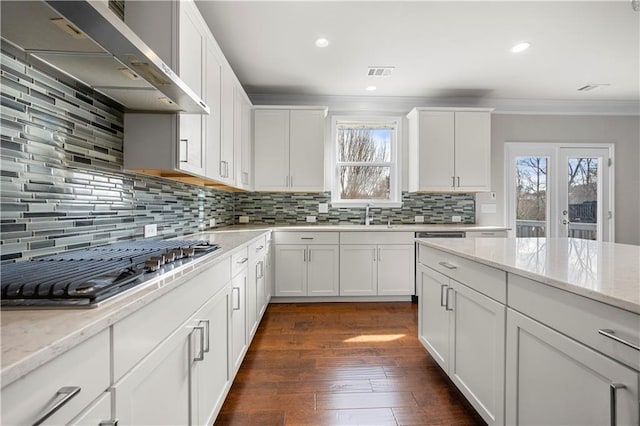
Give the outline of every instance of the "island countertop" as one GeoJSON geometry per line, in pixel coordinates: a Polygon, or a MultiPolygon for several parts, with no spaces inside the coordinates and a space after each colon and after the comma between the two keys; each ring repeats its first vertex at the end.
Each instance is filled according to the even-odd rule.
{"type": "Polygon", "coordinates": [[[484,239],[417,239],[418,243],[518,275],[636,313],[640,315],[640,246],[567,238],[488,238],[484,239]]]}

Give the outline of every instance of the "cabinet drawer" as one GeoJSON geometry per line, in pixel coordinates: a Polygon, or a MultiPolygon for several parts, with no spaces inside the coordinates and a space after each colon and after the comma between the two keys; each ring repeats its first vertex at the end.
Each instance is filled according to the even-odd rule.
{"type": "Polygon", "coordinates": [[[249,256],[249,248],[246,246],[232,254],[231,259],[231,269],[232,267],[231,276],[234,277],[247,268],[249,256]]]}
{"type": "Polygon", "coordinates": [[[266,251],[266,235],[262,235],[257,241],[255,241],[249,245],[248,250],[249,257],[256,259],[261,257],[266,251]]]}
{"type": "MultiPolygon", "coordinates": [[[[109,343],[109,331],[105,330],[2,389],[2,425],[20,425],[33,424],[42,414],[47,412],[58,391],[66,387],[79,387],[80,391],[73,396],[54,414],[46,420],[43,424],[66,424],[83,410],[102,393],[106,390],[109,385],[110,376],[109,343]]],[[[58,400],[64,396],[60,395],[58,400]]]]}
{"type": "Polygon", "coordinates": [[[504,304],[506,303],[506,272],[459,257],[451,254],[427,247],[423,245],[419,245],[419,249],[418,258],[420,263],[433,269],[463,284],[504,304]]]}
{"type": "Polygon", "coordinates": [[[203,271],[169,293],[113,325],[114,381],[120,378],[168,336],[190,316],[209,298],[225,285],[231,278],[229,258],[226,258],[203,271]]]}
{"type": "Polygon", "coordinates": [[[315,244],[339,244],[339,232],[275,232],[275,244],[306,244],[310,245],[315,244]]]}
{"type": "Polygon", "coordinates": [[[370,232],[365,231],[361,232],[340,232],[340,243],[343,244],[414,244],[415,234],[412,232],[402,232],[388,231],[370,232]]]}
{"type": "Polygon", "coordinates": [[[513,274],[508,274],[509,290],[508,305],[512,308],[533,318],[544,324],[617,360],[622,363],[640,371],[640,352],[599,333],[599,330],[612,330],[614,335],[636,345],[640,345],[640,315],[624,310],[578,295],[513,274]]]}
{"type": "Polygon", "coordinates": [[[508,235],[507,231],[481,231],[475,232],[477,231],[470,232],[472,231],[467,231],[466,233],[466,237],[469,238],[506,238],[508,235]]]}

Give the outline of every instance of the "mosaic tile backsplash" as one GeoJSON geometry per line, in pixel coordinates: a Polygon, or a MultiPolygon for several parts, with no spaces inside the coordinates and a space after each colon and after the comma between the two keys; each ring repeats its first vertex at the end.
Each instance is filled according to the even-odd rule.
{"type": "MultiPolygon", "coordinates": [[[[251,223],[274,224],[304,224],[307,215],[315,215],[319,224],[364,223],[364,209],[338,208],[330,207],[328,214],[318,214],[318,202],[330,203],[330,193],[230,193],[123,171],[123,112],[104,97],[79,84],[58,79],[3,51],[0,63],[1,92],[0,131],[1,154],[0,171],[0,203],[1,261],[14,261],[122,240],[142,238],[144,224],[158,223],[158,239],[188,234],[208,228],[210,218],[215,218],[219,227],[238,223],[238,216],[249,216],[251,223]]],[[[403,207],[396,209],[371,209],[375,223],[385,223],[390,216],[393,223],[413,223],[415,215],[424,215],[426,223],[449,223],[452,215],[461,215],[464,223],[474,223],[474,196],[465,194],[403,194],[403,207]]]]}
{"type": "MultiPolygon", "coordinates": [[[[240,216],[249,216],[251,223],[278,224],[302,224],[306,222],[306,216],[310,215],[315,216],[318,224],[364,224],[365,208],[337,208],[330,205],[328,213],[318,213],[318,203],[331,203],[331,192],[321,193],[235,193],[234,205],[236,224],[240,216]]],[[[414,224],[415,216],[420,215],[425,217],[425,223],[434,224],[452,223],[451,216],[462,216],[462,224],[475,224],[475,198],[473,194],[427,194],[402,192],[402,208],[370,208],[370,213],[373,217],[373,224],[386,224],[389,218],[393,224],[414,224]]]]}
{"type": "Polygon", "coordinates": [[[123,112],[86,89],[70,83],[64,83],[2,52],[1,61],[1,161],[0,165],[2,260],[22,259],[121,240],[142,238],[144,224],[158,223],[158,239],[191,233],[207,228],[210,218],[216,218],[218,226],[233,224],[233,194],[122,171],[123,133],[123,112]]]}

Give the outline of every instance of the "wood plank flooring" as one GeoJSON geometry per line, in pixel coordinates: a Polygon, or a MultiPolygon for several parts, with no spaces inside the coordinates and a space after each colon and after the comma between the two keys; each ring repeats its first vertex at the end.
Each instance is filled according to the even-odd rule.
{"type": "Polygon", "coordinates": [[[312,304],[271,304],[266,313],[215,424],[220,425],[443,425],[481,425],[485,424],[429,355],[417,338],[417,305],[408,303],[334,303],[312,304]]]}

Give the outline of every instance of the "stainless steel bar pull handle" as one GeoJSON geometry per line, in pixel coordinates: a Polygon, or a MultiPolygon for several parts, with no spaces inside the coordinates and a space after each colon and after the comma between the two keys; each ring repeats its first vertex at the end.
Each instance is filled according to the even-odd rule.
{"type": "Polygon", "coordinates": [[[312,240],[315,238],[313,237],[302,237],[299,239],[304,240],[312,240]]]}
{"type": "Polygon", "coordinates": [[[200,361],[204,360],[205,349],[204,351],[205,346],[204,331],[205,327],[200,325],[195,326],[191,326],[193,330],[189,334],[189,348],[191,348],[192,342],[191,343],[192,336],[194,332],[199,331],[200,333],[200,354],[195,357],[189,357],[191,363],[191,360],[196,361],[200,361]]]}
{"type": "Polygon", "coordinates": [[[239,264],[243,264],[247,262],[248,260],[248,258],[244,257],[246,258],[243,258],[237,261],[236,263],[239,264]]]}
{"type": "Polygon", "coordinates": [[[188,139],[180,139],[179,157],[179,161],[182,162],[188,162],[188,149],[189,145],[188,143],[188,139]]]}
{"type": "Polygon", "coordinates": [[[303,262],[306,262],[307,260],[307,252],[306,247],[303,251],[303,262]]]}
{"type": "Polygon", "coordinates": [[[452,176],[452,187],[455,187],[455,176],[452,176]]]}
{"type": "Polygon", "coordinates": [[[308,249],[308,261],[311,262],[311,249],[308,249]]]}
{"type": "Polygon", "coordinates": [[[614,331],[610,329],[600,329],[599,328],[598,333],[622,344],[632,348],[638,351],[640,351],[640,345],[630,342],[617,336],[616,336],[614,331]]]}
{"type": "Polygon", "coordinates": [[[617,422],[617,390],[626,388],[625,384],[611,383],[610,386],[610,426],[616,426],[617,422]]]}
{"type": "Polygon", "coordinates": [[[235,311],[240,310],[240,288],[238,287],[233,287],[232,289],[232,293],[237,291],[236,302],[237,300],[237,307],[233,306],[232,307],[233,310],[235,311]]]}
{"type": "Polygon", "coordinates": [[[452,311],[454,310],[452,306],[450,309],[449,301],[450,303],[449,290],[452,290],[453,292],[453,288],[452,287],[448,287],[446,291],[446,304],[445,309],[448,311],[452,311]]]}
{"type": "Polygon", "coordinates": [[[458,175],[457,180],[457,186],[460,187],[460,178],[458,175]]]}
{"type": "Polygon", "coordinates": [[[205,335],[205,339],[204,352],[207,353],[210,351],[210,320],[206,319],[204,320],[199,320],[199,325],[204,324],[205,325],[205,329],[204,333],[205,335]]]}
{"type": "Polygon", "coordinates": [[[380,262],[382,261],[381,254],[381,249],[379,246],[377,250],[378,252],[378,261],[380,262]]]}
{"type": "Polygon", "coordinates": [[[81,391],[81,387],[75,386],[66,386],[59,389],[47,408],[43,412],[39,414],[35,421],[34,420],[33,426],[37,426],[41,424],[50,417],[67,403],[81,391]]]}
{"type": "Polygon", "coordinates": [[[119,420],[120,419],[112,419],[108,420],[101,420],[98,426],[118,426],[119,420]]]}
{"type": "Polygon", "coordinates": [[[440,287],[440,306],[445,308],[446,304],[443,300],[444,289],[448,287],[447,284],[442,284],[440,287]]]}
{"type": "Polygon", "coordinates": [[[439,266],[440,265],[450,270],[453,270],[457,269],[457,266],[447,262],[442,261],[444,262],[439,262],[439,266]]]}
{"type": "Polygon", "coordinates": [[[285,179],[285,187],[289,187],[289,175],[287,175],[285,179]]]}

